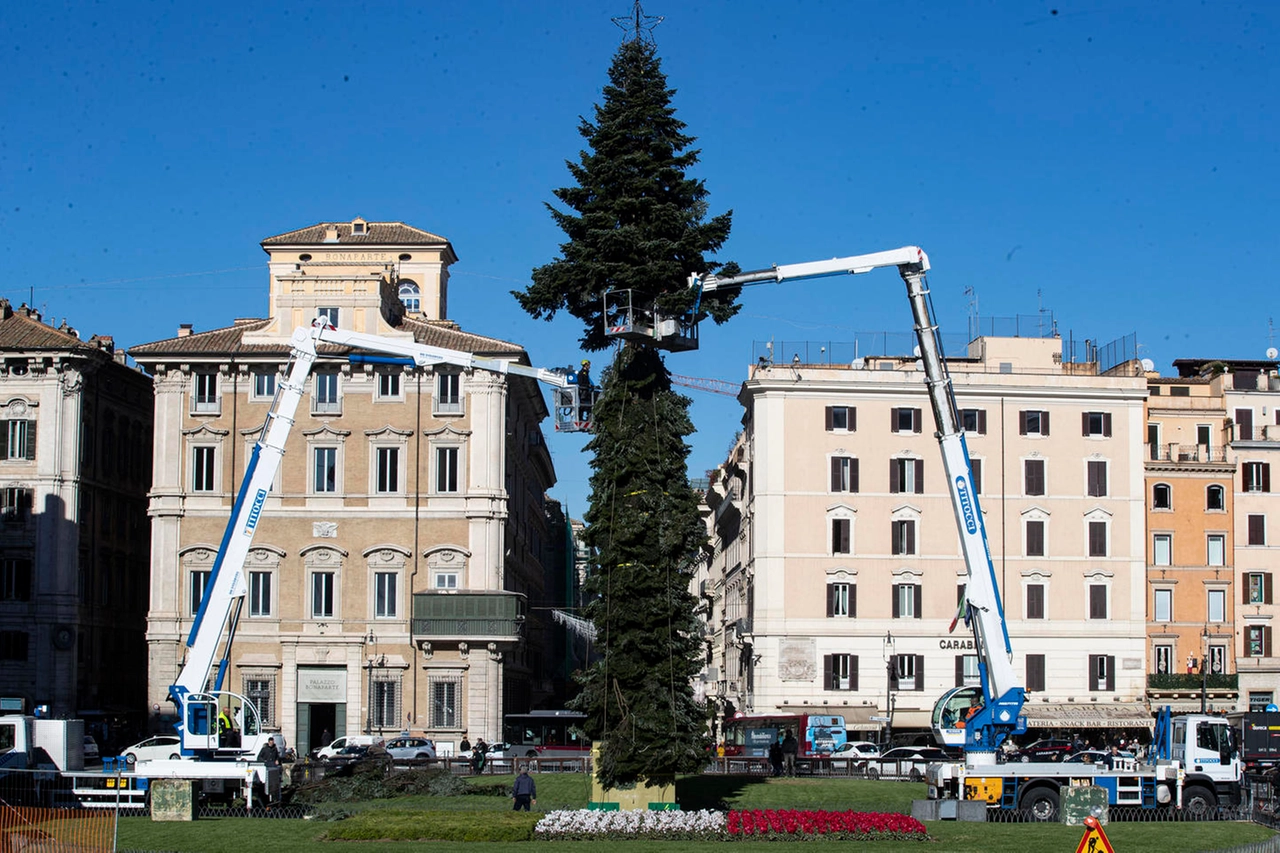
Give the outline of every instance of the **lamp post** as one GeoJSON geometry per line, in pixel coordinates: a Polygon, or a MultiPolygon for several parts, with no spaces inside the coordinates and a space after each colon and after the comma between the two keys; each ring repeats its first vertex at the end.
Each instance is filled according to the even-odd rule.
{"type": "Polygon", "coordinates": [[[896,673],[895,640],[891,631],[887,631],[882,641],[882,652],[886,667],[886,705],[885,712],[886,722],[884,742],[887,749],[891,746],[893,705],[893,685],[896,673]]]}
{"type": "Polygon", "coordinates": [[[1207,626],[1202,634],[1202,650],[1201,667],[1202,683],[1200,707],[1200,713],[1203,714],[1207,712],[1207,682],[1210,663],[1209,659],[1211,650],[1209,644],[1210,634],[1207,626]]]}
{"type": "Polygon", "coordinates": [[[367,635],[364,640],[368,650],[366,655],[367,681],[367,706],[365,734],[369,736],[372,732],[373,716],[373,682],[374,648],[376,641],[376,637],[371,626],[367,635]]]}

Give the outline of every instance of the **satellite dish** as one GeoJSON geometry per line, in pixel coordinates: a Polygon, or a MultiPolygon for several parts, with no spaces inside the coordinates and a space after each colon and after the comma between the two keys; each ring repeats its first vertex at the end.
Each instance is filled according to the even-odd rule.
{"type": "Polygon", "coordinates": [[[1151,372],[1155,370],[1155,365],[1153,360],[1149,358],[1143,358],[1141,361],[1141,365],[1144,371],[1151,372]]]}
{"type": "Polygon", "coordinates": [[[1266,357],[1269,359],[1276,359],[1280,354],[1280,350],[1274,347],[1271,347],[1266,350],[1266,357]]]}

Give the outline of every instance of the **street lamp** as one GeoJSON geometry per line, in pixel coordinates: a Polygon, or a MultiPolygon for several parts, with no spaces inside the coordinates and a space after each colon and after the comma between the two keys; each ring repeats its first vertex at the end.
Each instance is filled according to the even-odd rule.
{"type": "Polygon", "coordinates": [[[376,641],[376,637],[371,626],[364,640],[368,650],[366,655],[367,681],[367,708],[365,732],[366,736],[372,734],[373,716],[373,682],[374,648],[376,641]]]}
{"type": "Polygon", "coordinates": [[[889,630],[882,641],[882,652],[886,667],[886,700],[885,721],[886,725],[884,742],[887,749],[891,746],[893,705],[893,685],[896,673],[895,639],[889,630]]]}
{"type": "Polygon", "coordinates": [[[1200,707],[1200,713],[1204,715],[1207,711],[1207,683],[1210,664],[1209,658],[1211,650],[1209,645],[1210,635],[1207,625],[1202,634],[1202,650],[1201,667],[1202,683],[1200,707]]]}

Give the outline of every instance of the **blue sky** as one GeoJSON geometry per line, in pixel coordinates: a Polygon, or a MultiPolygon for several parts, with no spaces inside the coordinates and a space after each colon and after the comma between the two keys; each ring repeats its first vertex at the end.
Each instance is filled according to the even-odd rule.
{"type": "MultiPolygon", "coordinates": [[[[918,244],[931,253],[934,300],[945,334],[963,335],[974,299],[983,317],[1052,312],[1062,333],[1104,342],[1131,333],[1162,372],[1178,357],[1264,357],[1278,300],[1272,261],[1280,204],[1277,52],[1280,6],[1271,3],[1111,2],[667,2],[650,1],[645,12],[666,17],[654,32],[678,113],[698,140],[712,213],[734,209],[734,228],[721,257],[749,269],[918,244]]],[[[448,236],[460,257],[451,283],[450,315],[466,329],[522,343],[540,366],[577,363],[577,321],[533,322],[507,294],[556,253],[562,237],[543,208],[581,147],[577,117],[591,114],[622,33],[609,18],[629,13],[629,2],[304,3],[0,3],[0,53],[6,73],[0,96],[0,293],[88,333],[112,334],[123,347],[168,337],[185,321],[203,330],[265,313],[267,276],[260,239],[327,219],[399,220],[448,236]]],[[[871,276],[748,289],[742,314],[724,328],[703,328],[701,351],[669,357],[675,373],[739,381],[759,340],[849,342],[870,332],[909,332],[909,313],[899,278],[887,270],[871,276]]],[[[730,399],[695,392],[692,474],[717,465],[738,426],[739,406],[730,399]]],[[[561,499],[580,516],[589,493],[582,436],[552,436],[561,499]]]]}

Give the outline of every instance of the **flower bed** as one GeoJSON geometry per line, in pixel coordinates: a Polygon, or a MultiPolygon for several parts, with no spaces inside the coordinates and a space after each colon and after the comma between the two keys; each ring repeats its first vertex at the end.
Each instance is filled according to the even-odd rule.
{"type": "Polygon", "coordinates": [[[807,840],[820,838],[843,841],[901,840],[925,840],[927,836],[924,824],[902,813],[788,810],[751,810],[723,812],[561,810],[549,813],[540,820],[534,830],[534,837],[539,839],[586,840],[616,839],[711,840],[807,840]]]}

